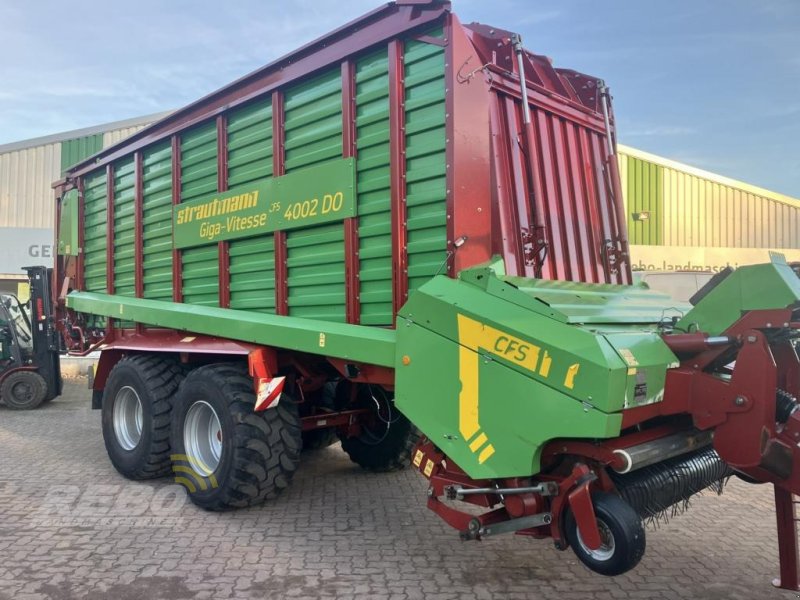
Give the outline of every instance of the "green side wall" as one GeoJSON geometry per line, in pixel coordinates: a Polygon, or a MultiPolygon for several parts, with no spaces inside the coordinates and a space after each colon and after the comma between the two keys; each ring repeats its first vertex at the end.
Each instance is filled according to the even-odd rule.
{"type": "MultiPolygon", "coordinates": [[[[286,233],[287,246],[288,294],[289,314],[293,316],[345,322],[345,260],[343,223],[338,222],[290,231],[286,233]]],[[[285,121],[285,161],[286,173],[340,157],[342,153],[342,105],[341,70],[337,68],[287,90],[284,99],[285,121]]]]}
{"type": "Polygon", "coordinates": [[[361,323],[368,325],[383,325],[393,323],[391,219],[389,97],[388,51],[384,49],[357,62],[355,71],[356,83],[356,128],[357,158],[356,167],[359,222],[359,269],[361,312],[361,323]]]}
{"type": "Polygon", "coordinates": [[[662,245],[664,234],[664,224],[663,167],[640,159],[627,156],[627,180],[621,183],[626,186],[629,242],[635,245],[662,245]],[[649,212],[649,218],[645,220],[634,220],[633,213],[649,212]]]}
{"type": "MultiPolygon", "coordinates": [[[[232,187],[273,175],[273,131],[271,99],[257,101],[229,114],[227,128],[228,150],[228,184],[232,187]]],[[[230,279],[230,307],[236,309],[275,313],[275,278],[274,235],[270,234],[229,242],[230,279]]]]}
{"type": "MultiPolygon", "coordinates": [[[[444,47],[417,41],[410,41],[405,44],[404,64],[405,68],[406,177],[407,192],[408,262],[409,292],[413,291],[430,279],[441,268],[446,256],[446,235],[445,78],[444,47]]],[[[437,37],[442,37],[442,30],[428,34],[437,37]]]]}
{"type": "Polygon", "coordinates": [[[64,173],[69,167],[102,150],[103,142],[103,134],[96,134],[65,141],[61,143],[61,172],[64,173]]]}
{"type": "MultiPolygon", "coordinates": [[[[446,256],[446,201],[444,48],[411,39],[404,46],[407,242],[409,291],[415,290],[439,270],[446,256]]],[[[356,158],[359,270],[361,322],[366,325],[392,325],[392,275],[389,80],[388,54],[386,48],[355,60],[356,158]]],[[[338,322],[346,321],[344,222],[334,222],[286,232],[289,315],[338,322]]],[[[341,70],[338,65],[284,90],[286,173],[342,157],[342,93],[341,70]]],[[[169,301],[172,296],[172,150],[167,141],[143,149],[143,236],[144,298],[169,301]]],[[[232,187],[273,176],[273,127],[271,97],[261,97],[226,113],[228,185],[232,187]]],[[[229,242],[230,308],[267,313],[275,313],[275,253],[273,233],[229,242]]],[[[216,121],[212,119],[179,134],[181,203],[212,195],[217,191],[218,142],[216,121]]],[[[126,158],[114,163],[114,270],[116,295],[134,296],[134,159],[126,158]]],[[[85,178],[87,221],[86,267],[87,291],[105,292],[105,170],[85,178]]],[[[184,303],[213,307],[219,305],[219,262],[217,242],[181,251],[182,289],[184,303]]],[[[70,164],[85,156],[72,153],[70,164]]],[[[95,151],[84,139],[85,152],[95,151]]],[[[442,30],[427,33],[442,38],[442,30]]],[[[100,135],[94,143],[103,145],[100,135]]]]}
{"type": "MultiPolygon", "coordinates": [[[[214,120],[181,134],[180,149],[181,181],[181,201],[186,202],[215,193],[218,189],[217,172],[217,137],[216,122],[214,120]]],[[[214,243],[207,246],[187,249],[181,251],[183,298],[185,303],[212,306],[219,306],[219,274],[218,245],[214,243]]]]}
{"type": "Polygon", "coordinates": [[[144,297],[157,300],[172,300],[172,155],[170,142],[162,142],[143,151],[143,242],[144,272],[143,277],[144,297]]]}

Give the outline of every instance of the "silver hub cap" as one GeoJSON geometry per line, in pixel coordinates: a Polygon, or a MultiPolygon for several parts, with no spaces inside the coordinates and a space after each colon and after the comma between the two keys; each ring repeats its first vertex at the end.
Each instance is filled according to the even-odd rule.
{"type": "Polygon", "coordinates": [[[114,400],[113,415],[113,427],[116,439],[122,448],[128,451],[133,450],[140,442],[143,426],[143,410],[142,403],[136,391],[131,386],[125,386],[118,391],[114,400]]]}
{"type": "Polygon", "coordinates": [[[201,476],[209,476],[215,471],[219,464],[222,451],[222,433],[219,417],[211,405],[204,401],[196,401],[188,410],[183,429],[184,445],[190,466],[201,476]]]}
{"type": "Polygon", "coordinates": [[[601,545],[598,549],[594,550],[589,549],[585,544],[579,530],[577,534],[578,541],[581,547],[589,556],[598,561],[605,561],[609,560],[613,557],[615,550],[615,543],[613,535],[607,524],[602,519],[597,519],[597,524],[601,540],[601,545]]]}

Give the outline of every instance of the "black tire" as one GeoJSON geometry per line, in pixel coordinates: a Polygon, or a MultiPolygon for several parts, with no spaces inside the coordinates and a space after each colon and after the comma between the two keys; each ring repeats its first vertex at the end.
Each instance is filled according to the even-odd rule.
{"type": "MultiPolygon", "coordinates": [[[[112,463],[119,473],[129,479],[138,480],[150,479],[168,475],[171,471],[169,432],[173,398],[183,378],[182,371],[176,363],[158,356],[137,355],[121,359],[111,370],[103,393],[102,404],[102,428],[106,449],[112,463]],[[140,438],[132,448],[129,440],[121,439],[115,426],[114,416],[115,404],[123,398],[123,392],[126,388],[134,391],[141,405],[142,414],[140,438]]],[[[124,394],[130,397],[130,392],[125,390],[124,394]]]]}
{"type": "Polygon", "coordinates": [[[361,435],[341,438],[342,448],[349,456],[351,460],[366,470],[374,472],[389,472],[403,469],[410,464],[411,454],[420,437],[419,431],[406,417],[395,408],[393,400],[389,394],[377,386],[362,385],[357,398],[358,406],[374,408],[371,423],[363,421],[361,435]],[[376,406],[376,400],[380,407],[376,406]]]}
{"type": "Polygon", "coordinates": [[[258,413],[254,412],[255,398],[252,379],[245,368],[232,364],[215,364],[201,367],[191,372],[184,381],[177,396],[173,416],[171,434],[174,468],[178,476],[176,480],[184,485],[193,503],[205,509],[218,511],[255,505],[275,497],[288,487],[298,466],[302,446],[300,421],[296,404],[288,393],[284,392],[277,407],[258,413]],[[203,402],[212,409],[218,420],[221,446],[216,465],[209,465],[207,472],[201,472],[203,462],[188,452],[184,428],[190,408],[203,402]]]}
{"type": "Polygon", "coordinates": [[[608,555],[604,556],[593,553],[584,546],[579,536],[576,521],[571,511],[566,514],[565,533],[568,541],[579,560],[592,571],[607,576],[615,576],[627,572],[636,566],[643,556],[646,548],[645,532],[641,519],[634,509],[620,497],[607,493],[598,492],[592,494],[595,515],[601,528],[601,537],[604,537],[604,544],[599,550],[608,555]]]}
{"type": "Polygon", "coordinates": [[[302,447],[303,451],[313,451],[323,449],[338,441],[338,437],[336,428],[328,428],[326,429],[321,429],[305,431],[302,434],[302,447]]]}
{"type": "Polygon", "coordinates": [[[14,410],[32,410],[37,408],[46,400],[47,390],[47,383],[41,375],[34,371],[18,371],[9,375],[3,382],[0,392],[0,397],[8,408],[14,410]]]}

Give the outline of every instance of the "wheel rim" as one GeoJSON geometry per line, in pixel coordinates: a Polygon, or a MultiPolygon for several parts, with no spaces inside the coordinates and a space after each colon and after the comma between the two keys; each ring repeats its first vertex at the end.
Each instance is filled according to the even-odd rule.
{"type": "Polygon", "coordinates": [[[597,524],[601,540],[601,544],[600,548],[593,550],[588,548],[585,544],[582,538],[579,529],[577,533],[578,542],[582,550],[592,558],[598,561],[607,561],[613,557],[615,550],[615,542],[613,534],[607,524],[601,519],[597,519],[597,524]]]}
{"type": "Polygon", "coordinates": [[[222,432],[220,420],[216,412],[210,404],[204,401],[197,401],[188,410],[184,424],[183,432],[185,449],[190,466],[198,473],[203,476],[209,476],[218,468],[222,451],[222,432]]]}
{"type": "Polygon", "coordinates": [[[119,390],[114,400],[113,419],[113,425],[116,438],[121,447],[128,451],[132,450],[140,443],[143,427],[143,406],[138,394],[131,386],[125,386],[119,390]]]}
{"type": "Polygon", "coordinates": [[[28,382],[19,382],[12,387],[11,393],[15,401],[19,403],[23,403],[30,402],[33,398],[34,395],[33,388],[28,382]]]}

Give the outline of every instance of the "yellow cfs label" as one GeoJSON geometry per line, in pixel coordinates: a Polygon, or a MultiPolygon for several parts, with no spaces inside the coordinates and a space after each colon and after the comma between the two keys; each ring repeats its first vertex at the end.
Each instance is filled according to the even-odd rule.
{"type": "MultiPolygon", "coordinates": [[[[527,341],[463,315],[458,314],[459,374],[461,385],[459,397],[459,430],[472,453],[477,455],[478,463],[482,464],[496,452],[486,433],[482,431],[479,421],[479,366],[481,349],[515,364],[546,379],[550,376],[552,368],[552,358],[548,350],[527,341]]],[[[573,389],[580,369],[580,362],[567,367],[562,385],[566,388],[573,389]]]]}

